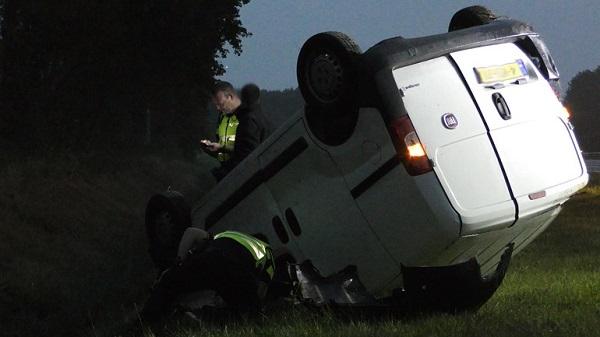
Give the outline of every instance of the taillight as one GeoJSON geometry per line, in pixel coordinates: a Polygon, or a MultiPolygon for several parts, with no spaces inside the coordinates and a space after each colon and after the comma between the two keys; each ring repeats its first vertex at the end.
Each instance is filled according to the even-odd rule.
{"type": "Polygon", "coordinates": [[[432,171],[432,167],[430,162],[408,115],[405,115],[394,121],[390,125],[390,132],[392,136],[393,142],[400,160],[402,161],[408,173],[412,176],[417,176],[432,171]]]}
{"type": "Polygon", "coordinates": [[[568,107],[563,106],[562,108],[562,112],[561,112],[563,117],[568,120],[570,119],[571,115],[568,109],[566,108],[568,107]]]}

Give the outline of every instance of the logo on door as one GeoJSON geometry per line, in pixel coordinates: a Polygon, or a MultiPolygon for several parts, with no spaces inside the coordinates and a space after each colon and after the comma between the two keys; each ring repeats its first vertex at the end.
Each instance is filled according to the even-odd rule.
{"type": "Polygon", "coordinates": [[[454,114],[450,113],[447,113],[442,116],[442,122],[445,128],[450,129],[454,129],[459,125],[458,120],[454,114]]]}

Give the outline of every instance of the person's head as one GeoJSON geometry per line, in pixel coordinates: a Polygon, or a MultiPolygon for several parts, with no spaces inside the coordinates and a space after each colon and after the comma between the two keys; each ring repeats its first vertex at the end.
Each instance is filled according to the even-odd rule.
{"type": "Polygon", "coordinates": [[[450,22],[448,30],[450,32],[461,29],[472,27],[489,23],[497,19],[497,16],[489,9],[483,6],[476,5],[461,9],[455,13],[450,22]]]}
{"type": "Polygon", "coordinates": [[[251,106],[255,104],[260,104],[260,89],[257,85],[253,83],[249,83],[244,86],[241,90],[241,97],[242,103],[248,106],[251,106]]]}
{"type": "Polygon", "coordinates": [[[232,85],[228,82],[222,81],[217,81],[213,87],[212,92],[212,99],[214,106],[215,104],[216,109],[226,114],[229,114],[236,110],[240,105],[241,101],[232,85]]]}

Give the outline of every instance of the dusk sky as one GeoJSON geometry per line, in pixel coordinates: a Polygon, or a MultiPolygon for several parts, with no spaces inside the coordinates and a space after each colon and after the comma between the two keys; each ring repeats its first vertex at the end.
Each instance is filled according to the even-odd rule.
{"type": "Polygon", "coordinates": [[[382,40],[393,36],[416,37],[446,32],[451,17],[458,9],[477,4],[489,7],[498,14],[530,23],[542,35],[553,55],[561,73],[563,90],[567,89],[568,83],[578,72],[588,69],[595,69],[600,63],[600,0],[547,0],[457,1],[422,1],[376,0],[370,1],[348,0],[252,0],[240,10],[242,23],[253,35],[243,41],[243,52],[241,56],[230,55],[222,61],[227,68],[227,73],[223,78],[238,87],[249,82],[254,82],[264,89],[281,89],[297,87],[296,72],[297,55],[304,41],[311,36],[322,31],[340,31],[354,38],[363,51],[382,40]]]}

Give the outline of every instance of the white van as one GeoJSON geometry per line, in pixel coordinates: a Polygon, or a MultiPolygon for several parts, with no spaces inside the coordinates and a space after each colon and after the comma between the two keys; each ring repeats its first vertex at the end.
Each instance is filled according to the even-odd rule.
{"type": "Polygon", "coordinates": [[[587,184],[588,176],[569,118],[548,82],[556,79],[558,74],[550,56],[537,33],[521,22],[505,20],[481,26],[423,38],[405,39],[400,37],[384,40],[362,54],[350,39],[341,33],[319,33],[307,41],[300,52],[298,64],[299,84],[308,106],[285,123],[256,150],[191,209],[191,225],[216,232],[232,229],[265,235],[281,261],[293,261],[299,264],[295,275],[303,286],[303,294],[316,302],[361,303],[382,303],[382,299],[418,302],[452,310],[478,307],[492,295],[504,276],[510,257],[525,247],[554,220],[569,197],[587,184]]]}

